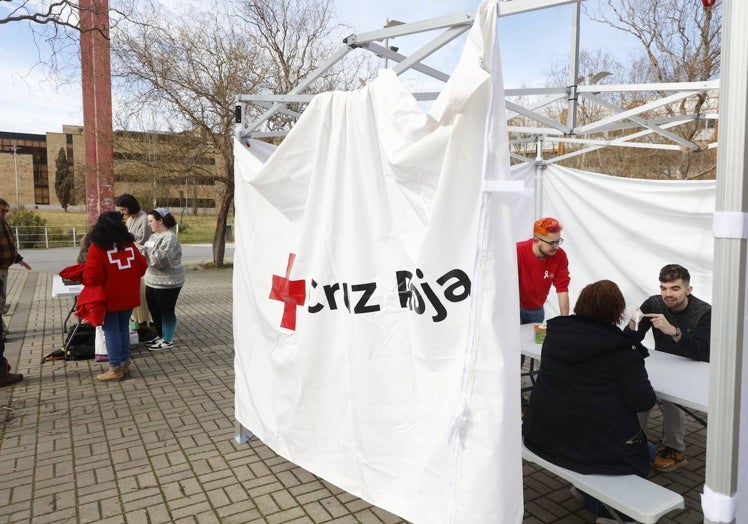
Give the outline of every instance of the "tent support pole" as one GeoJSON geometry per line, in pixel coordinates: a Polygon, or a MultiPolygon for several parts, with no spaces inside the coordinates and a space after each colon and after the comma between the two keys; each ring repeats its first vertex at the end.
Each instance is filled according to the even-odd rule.
{"type": "MultiPolygon", "coordinates": [[[[707,453],[705,486],[702,507],[706,522],[733,522],[736,518],[736,500],[747,499],[748,433],[745,427],[740,428],[741,398],[743,423],[748,423],[746,390],[741,387],[741,372],[745,378],[743,352],[746,343],[744,329],[746,309],[746,238],[748,231],[746,180],[748,176],[748,153],[746,149],[748,116],[748,34],[744,29],[748,21],[748,2],[723,2],[722,66],[720,112],[720,146],[718,150],[715,226],[719,216],[728,215],[739,228],[720,233],[715,227],[713,306],[710,365],[709,423],[707,431],[707,453]],[[738,481],[739,450],[743,473],[738,481]],[[737,496],[738,490],[743,492],[742,498],[737,496]]],[[[748,519],[748,511],[743,505],[739,521],[748,519]]]]}
{"type": "Polygon", "coordinates": [[[542,150],[543,144],[543,137],[538,135],[536,143],[535,174],[535,219],[541,218],[543,210],[542,208],[543,192],[543,187],[542,174],[545,167],[545,163],[542,150]]]}
{"type": "Polygon", "coordinates": [[[574,135],[577,124],[577,103],[578,97],[577,93],[579,74],[579,47],[580,35],[579,31],[580,19],[580,4],[576,3],[573,7],[573,12],[571,28],[571,38],[570,53],[569,74],[567,92],[567,99],[568,103],[567,110],[567,119],[566,124],[568,128],[567,134],[574,135]]]}

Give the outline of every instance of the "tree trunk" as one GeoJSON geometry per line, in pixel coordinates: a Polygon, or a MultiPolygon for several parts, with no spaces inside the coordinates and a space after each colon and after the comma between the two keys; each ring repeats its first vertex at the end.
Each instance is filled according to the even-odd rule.
{"type": "Polygon", "coordinates": [[[220,268],[224,267],[225,242],[227,219],[230,210],[233,203],[234,193],[233,180],[231,184],[227,184],[222,196],[216,224],[216,228],[212,245],[213,251],[213,262],[216,267],[220,268]]]}
{"type": "Polygon", "coordinates": [[[680,180],[688,180],[690,177],[690,169],[692,157],[692,153],[687,150],[685,151],[681,151],[680,156],[678,170],[679,168],[679,175],[680,180]]]}

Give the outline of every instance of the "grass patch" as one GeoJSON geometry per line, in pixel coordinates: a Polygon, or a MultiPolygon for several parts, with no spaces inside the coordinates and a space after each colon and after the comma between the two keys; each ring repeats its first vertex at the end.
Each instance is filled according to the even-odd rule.
{"type": "MultiPolygon", "coordinates": [[[[206,243],[212,243],[216,225],[217,218],[215,214],[207,214],[193,215],[186,213],[183,218],[178,214],[174,214],[177,221],[181,219],[186,228],[180,231],[179,237],[181,242],[185,244],[206,243]]],[[[76,228],[76,233],[79,237],[83,235],[87,229],[87,216],[85,212],[73,211],[68,212],[60,211],[45,211],[35,211],[40,215],[47,220],[47,225],[51,227],[76,228]]],[[[233,223],[233,217],[229,217],[229,223],[233,223]]]]}

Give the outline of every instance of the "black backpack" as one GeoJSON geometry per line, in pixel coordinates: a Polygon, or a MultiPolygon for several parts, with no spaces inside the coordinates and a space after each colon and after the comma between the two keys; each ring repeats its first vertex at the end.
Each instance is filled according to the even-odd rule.
{"type": "Polygon", "coordinates": [[[68,331],[63,349],[65,352],[64,356],[65,360],[76,360],[93,359],[95,356],[95,327],[90,324],[84,323],[80,323],[71,327],[68,331]]]}

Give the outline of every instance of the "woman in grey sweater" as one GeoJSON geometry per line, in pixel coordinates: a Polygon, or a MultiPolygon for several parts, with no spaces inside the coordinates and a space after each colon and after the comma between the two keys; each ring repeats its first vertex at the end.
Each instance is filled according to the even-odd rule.
{"type": "Polygon", "coordinates": [[[143,252],[148,262],[148,267],[143,278],[146,286],[146,300],[158,334],[155,340],[147,344],[150,350],[157,351],[173,348],[173,337],[177,323],[175,312],[175,305],[184,282],[185,272],[181,262],[182,248],[175,231],[176,221],[167,208],[157,208],[148,212],[148,224],[153,233],[143,246],[143,252]]]}

